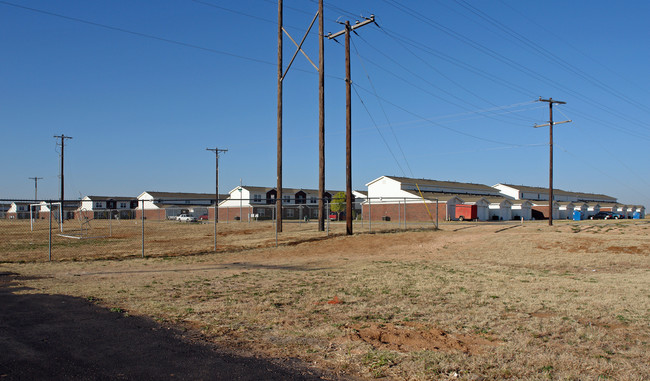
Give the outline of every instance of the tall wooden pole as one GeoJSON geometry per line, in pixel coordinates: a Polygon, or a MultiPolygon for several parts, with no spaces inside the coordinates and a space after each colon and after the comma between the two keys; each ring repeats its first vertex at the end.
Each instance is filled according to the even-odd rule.
{"type": "Polygon", "coordinates": [[[37,201],[38,199],[37,193],[38,195],[37,188],[37,184],[39,179],[44,179],[40,177],[29,177],[29,179],[31,179],[35,181],[35,193],[34,200],[37,201]]]}
{"type": "Polygon", "coordinates": [[[318,227],[318,231],[325,231],[325,226],[324,194],[325,192],[325,132],[324,95],[324,27],[323,0],[319,0],[319,86],[319,176],[318,227]]]}
{"type": "Polygon", "coordinates": [[[350,26],[349,20],[344,22],[345,29],[339,32],[332,34],[328,34],[328,39],[334,39],[342,34],[345,34],[345,42],[346,98],[346,234],[349,235],[353,234],[352,215],[352,178],[351,169],[352,165],[351,156],[351,79],[350,56],[350,32],[355,29],[374,22],[374,15],[361,22],[357,22],[354,26],[350,26]]]}
{"type": "Polygon", "coordinates": [[[352,216],[352,192],[351,155],[351,82],[350,47],[350,25],[349,21],[345,21],[345,54],[346,76],[346,235],[353,235],[352,216]]]}
{"type": "Polygon", "coordinates": [[[550,112],[549,127],[550,134],[549,141],[549,226],[553,225],[553,177],[553,114],[553,103],[551,97],[551,102],[549,102],[549,114],[550,112]]]}
{"type": "MultiPolygon", "coordinates": [[[[72,139],[72,137],[66,136],[64,134],[57,136],[53,137],[60,139],[61,152],[60,155],[60,194],[61,210],[63,210],[63,204],[65,199],[64,192],[64,153],[65,139],[72,139]]],[[[65,218],[65,213],[63,213],[62,223],[65,218]]]]}
{"type": "Polygon", "coordinates": [[[553,128],[554,124],[559,124],[571,122],[571,120],[564,121],[555,123],[553,120],[553,104],[566,104],[566,102],[556,101],[551,98],[547,99],[542,99],[540,96],[539,101],[550,103],[549,104],[549,124],[535,125],[534,128],[540,127],[549,126],[549,195],[549,226],[553,225],[553,166],[553,128]]]}
{"type": "Polygon", "coordinates": [[[276,232],[282,232],[282,90],[283,64],[282,60],[283,56],[283,0],[278,0],[278,50],[277,54],[278,64],[277,101],[277,182],[276,205],[276,232]]]}
{"type": "MultiPolygon", "coordinates": [[[[215,218],[214,216],[215,223],[218,222],[219,217],[218,216],[219,189],[219,154],[224,153],[228,151],[228,149],[220,149],[216,147],[214,148],[206,148],[206,150],[211,151],[215,153],[215,161],[216,159],[215,168],[215,218]]],[[[215,236],[216,238],[216,233],[215,236]]]]}

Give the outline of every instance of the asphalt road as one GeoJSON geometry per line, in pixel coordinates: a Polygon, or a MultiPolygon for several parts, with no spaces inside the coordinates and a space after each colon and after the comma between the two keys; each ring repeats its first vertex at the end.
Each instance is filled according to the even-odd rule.
{"type": "Polygon", "coordinates": [[[62,295],[30,294],[17,294],[16,282],[21,277],[13,273],[0,273],[0,380],[34,380],[55,379],[78,380],[176,380],[320,380],[324,375],[316,374],[297,360],[269,361],[253,357],[241,357],[221,352],[210,344],[193,338],[187,333],[171,328],[162,326],[151,319],[112,312],[83,299],[62,295]]]}

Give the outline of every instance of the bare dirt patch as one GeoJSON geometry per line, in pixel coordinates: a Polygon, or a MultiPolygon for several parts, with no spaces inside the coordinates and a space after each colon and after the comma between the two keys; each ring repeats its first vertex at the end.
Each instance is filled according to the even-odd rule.
{"type": "Polygon", "coordinates": [[[389,349],[402,352],[425,351],[462,352],[468,354],[474,354],[482,352],[482,347],[495,345],[495,343],[484,338],[471,335],[452,335],[440,329],[427,327],[422,324],[410,322],[401,322],[399,323],[386,323],[357,324],[348,327],[353,331],[348,335],[348,339],[362,341],[368,343],[376,349],[389,349]]]}
{"type": "Polygon", "coordinates": [[[650,249],[648,248],[644,248],[637,246],[611,246],[607,248],[607,250],[613,253],[614,253],[637,254],[647,256],[650,254],[650,249]]]}

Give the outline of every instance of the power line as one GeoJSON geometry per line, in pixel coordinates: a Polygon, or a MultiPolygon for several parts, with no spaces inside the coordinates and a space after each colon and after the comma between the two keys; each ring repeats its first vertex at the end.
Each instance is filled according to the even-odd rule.
{"type": "MultiPolygon", "coordinates": [[[[353,42],[353,46],[361,64],[361,66],[365,73],[368,80],[377,99],[383,114],[389,126],[392,133],[394,139],[396,143],[404,161],[412,176],[413,176],[413,173],[399,141],[392,127],[390,120],[380,99],[379,99],[377,91],[372,80],[371,79],[369,74],[365,67],[363,60],[359,54],[355,44],[353,42]]],[[[371,117],[373,124],[377,127],[375,122],[357,91],[355,88],[355,92],[366,109],[371,117]]],[[[404,172],[398,162],[398,165],[403,174],[404,172]]],[[[396,157],[393,155],[394,159],[396,157]]]]}
{"type": "Polygon", "coordinates": [[[408,7],[395,2],[394,0],[382,0],[385,2],[412,17],[429,25],[489,56],[537,80],[557,87],[577,97],[590,104],[609,111],[613,115],[644,128],[648,128],[645,124],[615,110],[608,106],[597,101],[541,74],[540,74],[493,50],[484,46],[473,40],[438,23],[432,19],[408,7]]]}
{"type": "Polygon", "coordinates": [[[520,94],[527,98],[535,98],[535,93],[507,80],[492,74],[463,61],[450,56],[431,47],[426,45],[383,27],[380,29],[398,43],[407,44],[426,53],[445,61],[457,67],[463,68],[467,71],[507,88],[520,94]]]}
{"type": "Polygon", "coordinates": [[[236,54],[216,49],[203,47],[198,45],[156,36],[154,35],[130,30],[90,21],[79,18],[64,15],[52,12],[34,8],[12,3],[2,0],[0,0],[0,4],[3,4],[30,11],[64,19],[106,29],[120,32],[159,41],[190,48],[218,54],[260,63],[271,65],[276,65],[272,62],[236,54]]]}
{"type": "MultiPolygon", "coordinates": [[[[385,53],[380,49],[377,48],[361,37],[361,40],[390,61],[394,63],[402,69],[420,80],[437,89],[460,102],[470,105],[472,107],[477,108],[478,106],[448,91],[433,83],[419,74],[415,73],[410,69],[400,63],[389,55],[385,53]]],[[[480,99],[493,106],[497,106],[495,104],[464,87],[441,72],[426,61],[413,53],[409,49],[402,45],[402,47],[421,61],[426,65],[462,89],[480,99]]],[[[379,67],[403,81],[411,85],[411,83],[398,76],[393,72],[387,69],[381,67],[375,63],[372,64],[379,67]]],[[[442,100],[461,108],[466,109],[467,108],[456,103],[450,101],[443,97],[438,98],[442,100]]],[[[417,85],[415,87],[421,90],[417,85]]]]}
{"type": "MultiPolygon", "coordinates": [[[[171,44],[199,50],[211,53],[228,56],[262,64],[275,66],[276,63],[252,57],[245,56],[217,49],[209,48],[194,44],[166,38],[113,26],[55,13],[35,8],[23,6],[2,0],[0,0],[0,4],[3,4],[30,11],[64,19],[88,25],[104,28],[106,29],[150,39],[171,44]]],[[[293,68],[297,71],[314,75],[313,71],[297,68],[293,68]]],[[[332,75],[325,75],[329,78],[344,81],[344,78],[332,75]]]]}
{"type": "MultiPolygon", "coordinates": [[[[375,121],[373,117],[368,108],[355,87],[354,86],[354,91],[365,110],[378,133],[395,162],[403,175],[406,177],[405,171],[403,169],[393,151],[375,121]]],[[[409,169],[410,171],[410,166],[409,169]]]]}
{"type": "Polygon", "coordinates": [[[606,65],[587,54],[582,50],[577,47],[561,36],[553,32],[553,31],[538,23],[533,19],[529,17],[525,13],[521,12],[503,0],[499,0],[501,3],[528,21],[532,23],[537,27],[542,29],[547,34],[552,36],[554,40],[558,40],[561,41],[574,50],[583,56],[599,65],[611,73],[626,81],[627,83],[632,85],[638,89],[643,91],[647,93],[647,89],[641,87],[635,82],[625,77],[618,72],[612,69],[606,65]]]}
{"type": "Polygon", "coordinates": [[[598,79],[560,57],[521,34],[513,30],[499,21],[493,18],[464,0],[453,0],[458,4],[500,30],[504,32],[507,36],[511,36],[516,41],[520,42],[523,46],[528,48],[550,62],[559,65],[559,66],[607,92],[609,95],[613,95],[623,101],[647,112],[650,110],[647,106],[630,98],[598,79]]]}
{"type": "MultiPolygon", "coordinates": [[[[446,97],[437,94],[399,75],[392,70],[390,70],[380,65],[373,61],[366,58],[365,60],[379,69],[398,79],[404,83],[425,93],[441,101],[455,106],[464,110],[472,110],[460,103],[466,103],[473,107],[478,107],[478,106],[466,101],[452,93],[434,84],[425,78],[414,73],[409,69],[398,63],[398,65],[408,72],[412,74],[423,82],[432,87],[457,100],[459,102],[455,102],[446,97]]],[[[521,125],[513,122],[499,120],[495,118],[487,115],[484,117],[500,121],[503,123],[507,123],[517,125],[521,125]]]]}
{"type": "MultiPolygon", "coordinates": [[[[457,130],[443,125],[434,121],[430,118],[427,118],[422,116],[394,103],[389,101],[384,98],[380,98],[385,102],[399,109],[420,119],[428,122],[433,125],[453,132],[461,135],[473,138],[479,140],[498,144],[505,145],[513,146],[515,144],[503,142],[490,139],[484,138],[457,130]]],[[[362,87],[357,84],[354,85],[369,93],[371,93],[370,91],[362,87]]]]}

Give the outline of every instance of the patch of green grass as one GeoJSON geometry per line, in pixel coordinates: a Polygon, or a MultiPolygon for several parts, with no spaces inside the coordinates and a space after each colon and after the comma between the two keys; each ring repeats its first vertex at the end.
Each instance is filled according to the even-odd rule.
{"type": "Polygon", "coordinates": [[[398,359],[398,355],[394,352],[379,350],[371,350],[364,355],[363,360],[363,364],[367,366],[372,373],[373,377],[377,378],[386,377],[386,369],[396,364],[398,359]]]}

